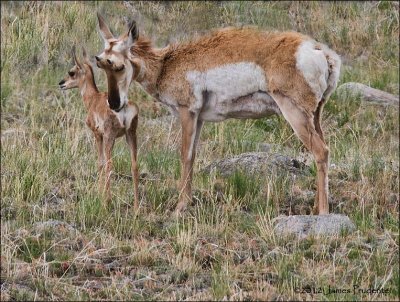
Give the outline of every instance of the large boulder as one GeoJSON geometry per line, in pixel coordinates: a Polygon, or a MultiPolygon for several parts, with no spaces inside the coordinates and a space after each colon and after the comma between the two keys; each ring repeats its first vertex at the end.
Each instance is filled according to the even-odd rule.
{"type": "Polygon", "coordinates": [[[287,236],[294,235],[299,238],[304,238],[310,235],[319,236],[332,236],[339,235],[343,232],[352,232],[356,229],[355,225],[351,221],[348,216],[339,214],[329,214],[327,215],[317,215],[313,216],[305,215],[279,216],[273,220],[276,235],[281,236],[287,236]]]}
{"type": "Polygon", "coordinates": [[[399,96],[391,94],[381,90],[376,89],[360,83],[353,82],[349,82],[341,85],[337,88],[337,93],[339,98],[354,97],[360,97],[362,101],[369,103],[379,104],[384,105],[392,105],[399,106],[399,96]]]}
{"type": "Polygon", "coordinates": [[[288,171],[295,174],[300,174],[308,172],[308,168],[304,163],[300,161],[281,154],[265,152],[248,152],[235,156],[219,160],[214,162],[202,170],[203,172],[208,173],[215,171],[219,172],[223,177],[228,177],[233,174],[238,170],[249,175],[264,175],[278,171],[288,171]]]}

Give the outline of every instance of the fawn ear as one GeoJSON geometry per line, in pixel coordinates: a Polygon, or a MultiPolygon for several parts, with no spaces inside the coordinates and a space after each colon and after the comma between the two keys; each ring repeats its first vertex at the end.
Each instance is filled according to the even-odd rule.
{"type": "Polygon", "coordinates": [[[87,54],[86,50],[84,46],[82,46],[82,50],[83,58],[85,62],[85,63],[90,64],[91,64],[90,61],[90,60],[87,54]]]}
{"type": "Polygon", "coordinates": [[[76,55],[76,52],[75,45],[73,45],[72,50],[72,54],[74,62],[81,70],[82,68],[82,66],[78,59],[76,55]]]}
{"type": "Polygon", "coordinates": [[[108,44],[108,40],[110,39],[114,39],[114,37],[109,28],[106,24],[103,18],[100,14],[99,12],[97,13],[99,28],[100,34],[104,41],[107,46],[108,44]]]}

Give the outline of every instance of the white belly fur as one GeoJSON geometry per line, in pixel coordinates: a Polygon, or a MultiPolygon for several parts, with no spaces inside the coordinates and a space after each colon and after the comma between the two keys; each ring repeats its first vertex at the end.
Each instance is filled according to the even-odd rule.
{"type": "Polygon", "coordinates": [[[221,121],[228,118],[258,118],[279,112],[277,105],[270,96],[266,93],[267,89],[265,73],[259,65],[249,62],[239,62],[241,63],[229,64],[202,72],[196,71],[190,71],[186,74],[186,78],[192,86],[195,99],[195,103],[190,107],[190,111],[199,112],[200,118],[205,121],[221,121]]]}

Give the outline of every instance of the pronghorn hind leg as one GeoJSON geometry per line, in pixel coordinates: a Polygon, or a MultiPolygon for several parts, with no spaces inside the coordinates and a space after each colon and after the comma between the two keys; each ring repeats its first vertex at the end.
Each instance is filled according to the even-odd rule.
{"type": "Polygon", "coordinates": [[[181,162],[182,166],[181,173],[181,178],[179,192],[179,198],[178,203],[175,210],[175,214],[178,214],[185,209],[188,203],[192,197],[192,192],[191,188],[192,184],[193,166],[194,161],[195,157],[195,151],[198,140],[203,122],[198,120],[198,116],[194,113],[189,111],[187,107],[180,107],[179,110],[182,132],[181,157],[181,162]]]}
{"type": "Polygon", "coordinates": [[[138,117],[136,116],[132,122],[130,129],[127,131],[126,135],[126,139],[130,149],[131,161],[131,170],[133,182],[134,190],[134,210],[138,209],[139,205],[139,198],[138,187],[139,177],[137,161],[137,140],[136,131],[138,123],[138,117]]]}
{"type": "Polygon", "coordinates": [[[312,151],[317,167],[317,185],[316,200],[318,200],[317,207],[314,208],[314,211],[321,215],[329,213],[328,198],[328,166],[329,150],[326,144],[315,128],[314,119],[314,114],[309,114],[302,110],[300,108],[293,100],[279,93],[273,93],[271,94],[281,110],[282,114],[289,123],[298,137],[299,137],[308,150],[312,151]]]}
{"type": "MultiPolygon", "coordinates": [[[[313,118],[315,130],[318,134],[323,142],[326,143],[325,141],[323,132],[321,126],[321,119],[322,111],[325,101],[325,99],[321,99],[321,100],[318,104],[317,108],[314,114],[314,120],[313,118]]],[[[319,202],[319,186],[317,186],[317,191],[315,197],[313,210],[313,214],[318,214],[319,202]]]]}
{"type": "Polygon", "coordinates": [[[321,117],[323,108],[325,101],[324,99],[321,99],[316,110],[314,114],[314,125],[315,129],[322,140],[323,141],[325,142],[324,135],[321,126],[321,117]]]}
{"type": "Polygon", "coordinates": [[[204,121],[197,119],[196,132],[195,138],[193,146],[193,152],[192,161],[191,165],[193,166],[196,154],[196,150],[200,137],[201,132],[204,122],[204,121]]]}

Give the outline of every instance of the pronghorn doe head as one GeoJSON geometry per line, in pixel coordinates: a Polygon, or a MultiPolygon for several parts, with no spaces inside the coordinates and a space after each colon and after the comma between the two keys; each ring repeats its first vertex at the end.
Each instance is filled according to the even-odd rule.
{"type": "MultiPolygon", "coordinates": [[[[72,50],[72,54],[74,65],[68,72],[68,74],[64,79],[59,82],[59,85],[60,89],[65,90],[82,86],[82,85],[85,80],[85,76],[87,72],[86,68],[83,63],[79,61],[76,55],[75,46],[73,46],[72,50]]],[[[84,47],[82,47],[82,51],[84,60],[84,63],[89,65],[91,64],[84,47]]]]}
{"type": "Polygon", "coordinates": [[[127,32],[118,38],[114,37],[101,15],[97,14],[98,18],[100,34],[104,42],[104,51],[99,55],[95,57],[97,61],[97,66],[105,70],[107,76],[108,88],[108,102],[111,109],[115,110],[119,110],[128,103],[128,90],[134,75],[135,76],[140,72],[141,66],[140,62],[132,57],[130,50],[139,36],[138,30],[136,26],[136,22],[132,21],[127,32]]]}

